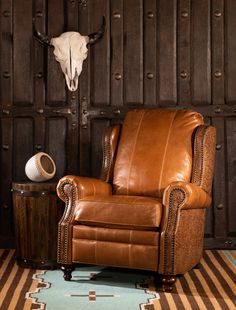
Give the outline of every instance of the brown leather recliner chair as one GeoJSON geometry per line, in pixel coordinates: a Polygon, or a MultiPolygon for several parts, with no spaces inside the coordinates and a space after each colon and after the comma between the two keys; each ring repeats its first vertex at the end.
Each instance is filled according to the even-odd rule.
{"type": "Polygon", "coordinates": [[[121,128],[117,125],[108,128],[104,136],[103,147],[103,163],[101,179],[96,179],[69,175],[62,178],[59,182],[57,188],[58,196],[66,203],[65,212],[59,224],[58,255],[58,261],[62,266],[65,280],[70,280],[75,263],[81,263],[123,267],[155,271],[158,276],[162,281],[164,290],[169,291],[176,279],[176,275],[183,274],[198,264],[202,256],[203,246],[205,209],[211,205],[211,191],[215,151],[215,128],[211,126],[205,126],[201,115],[194,111],[158,108],[149,110],[141,109],[128,112],[121,128]]]}

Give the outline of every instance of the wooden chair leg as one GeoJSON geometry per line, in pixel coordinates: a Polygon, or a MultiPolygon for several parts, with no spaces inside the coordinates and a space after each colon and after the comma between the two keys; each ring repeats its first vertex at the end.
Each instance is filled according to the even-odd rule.
{"type": "Polygon", "coordinates": [[[70,265],[64,264],[66,265],[61,265],[61,270],[63,271],[64,275],[64,277],[63,275],[65,281],[70,281],[72,277],[72,273],[75,269],[76,268],[72,265],[70,265]]]}
{"type": "Polygon", "coordinates": [[[173,286],[176,281],[176,276],[174,275],[165,275],[155,274],[154,277],[154,279],[156,287],[157,290],[161,290],[165,292],[171,292],[173,288],[173,286]]]}
{"type": "Polygon", "coordinates": [[[165,292],[171,292],[176,281],[176,276],[172,275],[163,275],[161,276],[162,290],[165,292]]]}

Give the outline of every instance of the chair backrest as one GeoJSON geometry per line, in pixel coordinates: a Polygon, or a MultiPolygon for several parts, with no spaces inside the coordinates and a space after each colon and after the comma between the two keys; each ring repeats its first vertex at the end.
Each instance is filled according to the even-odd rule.
{"type": "Polygon", "coordinates": [[[114,176],[113,180],[114,190],[114,194],[129,195],[142,195],[154,197],[162,197],[165,187],[170,183],[174,181],[184,181],[189,182],[191,177],[193,152],[193,132],[196,127],[203,124],[203,118],[199,113],[188,110],[182,110],[157,108],[158,109],[145,109],[133,110],[127,113],[123,125],[114,170],[114,176]]]}

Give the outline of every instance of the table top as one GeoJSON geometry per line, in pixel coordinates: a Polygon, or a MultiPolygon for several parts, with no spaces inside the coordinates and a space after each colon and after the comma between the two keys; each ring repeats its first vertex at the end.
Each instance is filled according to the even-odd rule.
{"type": "Polygon", "coordinates": [[[52,183],[46,182],[12,182],[12,192],[17,194],[24,195],[32,195],[37,193],[43,195],[55,194],[56,192],[56,188],[57,182],[52,183]]]}

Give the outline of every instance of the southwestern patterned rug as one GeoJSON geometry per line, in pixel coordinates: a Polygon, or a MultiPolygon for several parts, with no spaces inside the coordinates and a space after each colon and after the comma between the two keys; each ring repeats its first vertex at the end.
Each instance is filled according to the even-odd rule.
{"type": "Polygon", "coordinates": [[[57,309],[58,310],[68,309],[73,310],[79,309],[88,310],[92,309],[115,310],[125,309],[129,310],[134,309],[139,309],[140,304],[141,309],[145,309],[142,305],[149,303],[154,298],[159,298],[159,294],[154,291],[152,292],[148,290],[149,284],[149,277],[144,273],[135,273],[131,271],[93,266],[78,267],[73,273],[73,277],[70,282],[64,281],[62,277],[62,272],[58,270],[47,272],[43,275],[39,275],[38,278],[42,280],[41,285],[45,285],[45,289],[40,289],[40,293],[30,294],[31,298],[34,298],[34,303],[39,305],[39,309],[44,309],[42,303],[46,304],[46,309],[51,310],[57,309]],[[55,309],[55,301],[56,299],[57,305],[55,309]]]}
{"type": "Polygon", "coordinates": [[[0,310],[6,310],[38,309],[55,310],[65,309],[69,310],[78,309],[85,310],[120,309],[124,310],[135,309],[145,310],[172,309],[180,310],[211,309],[236,309],[236,250],[209,250],[205,251],[199,269],[194,269],[178,279],[172,293],[165,293],[157,291],[153,284],[153,280],[150,273],[138,272],[133,271],[92,266],[86,266],[78,268],[73,274],[72,281],[68,282],[63,280],[62,272],[58,270],[53,270],[47,271],[23,269],[17,266],[14,260],[14,251],[0,250],[0,310]]]}

